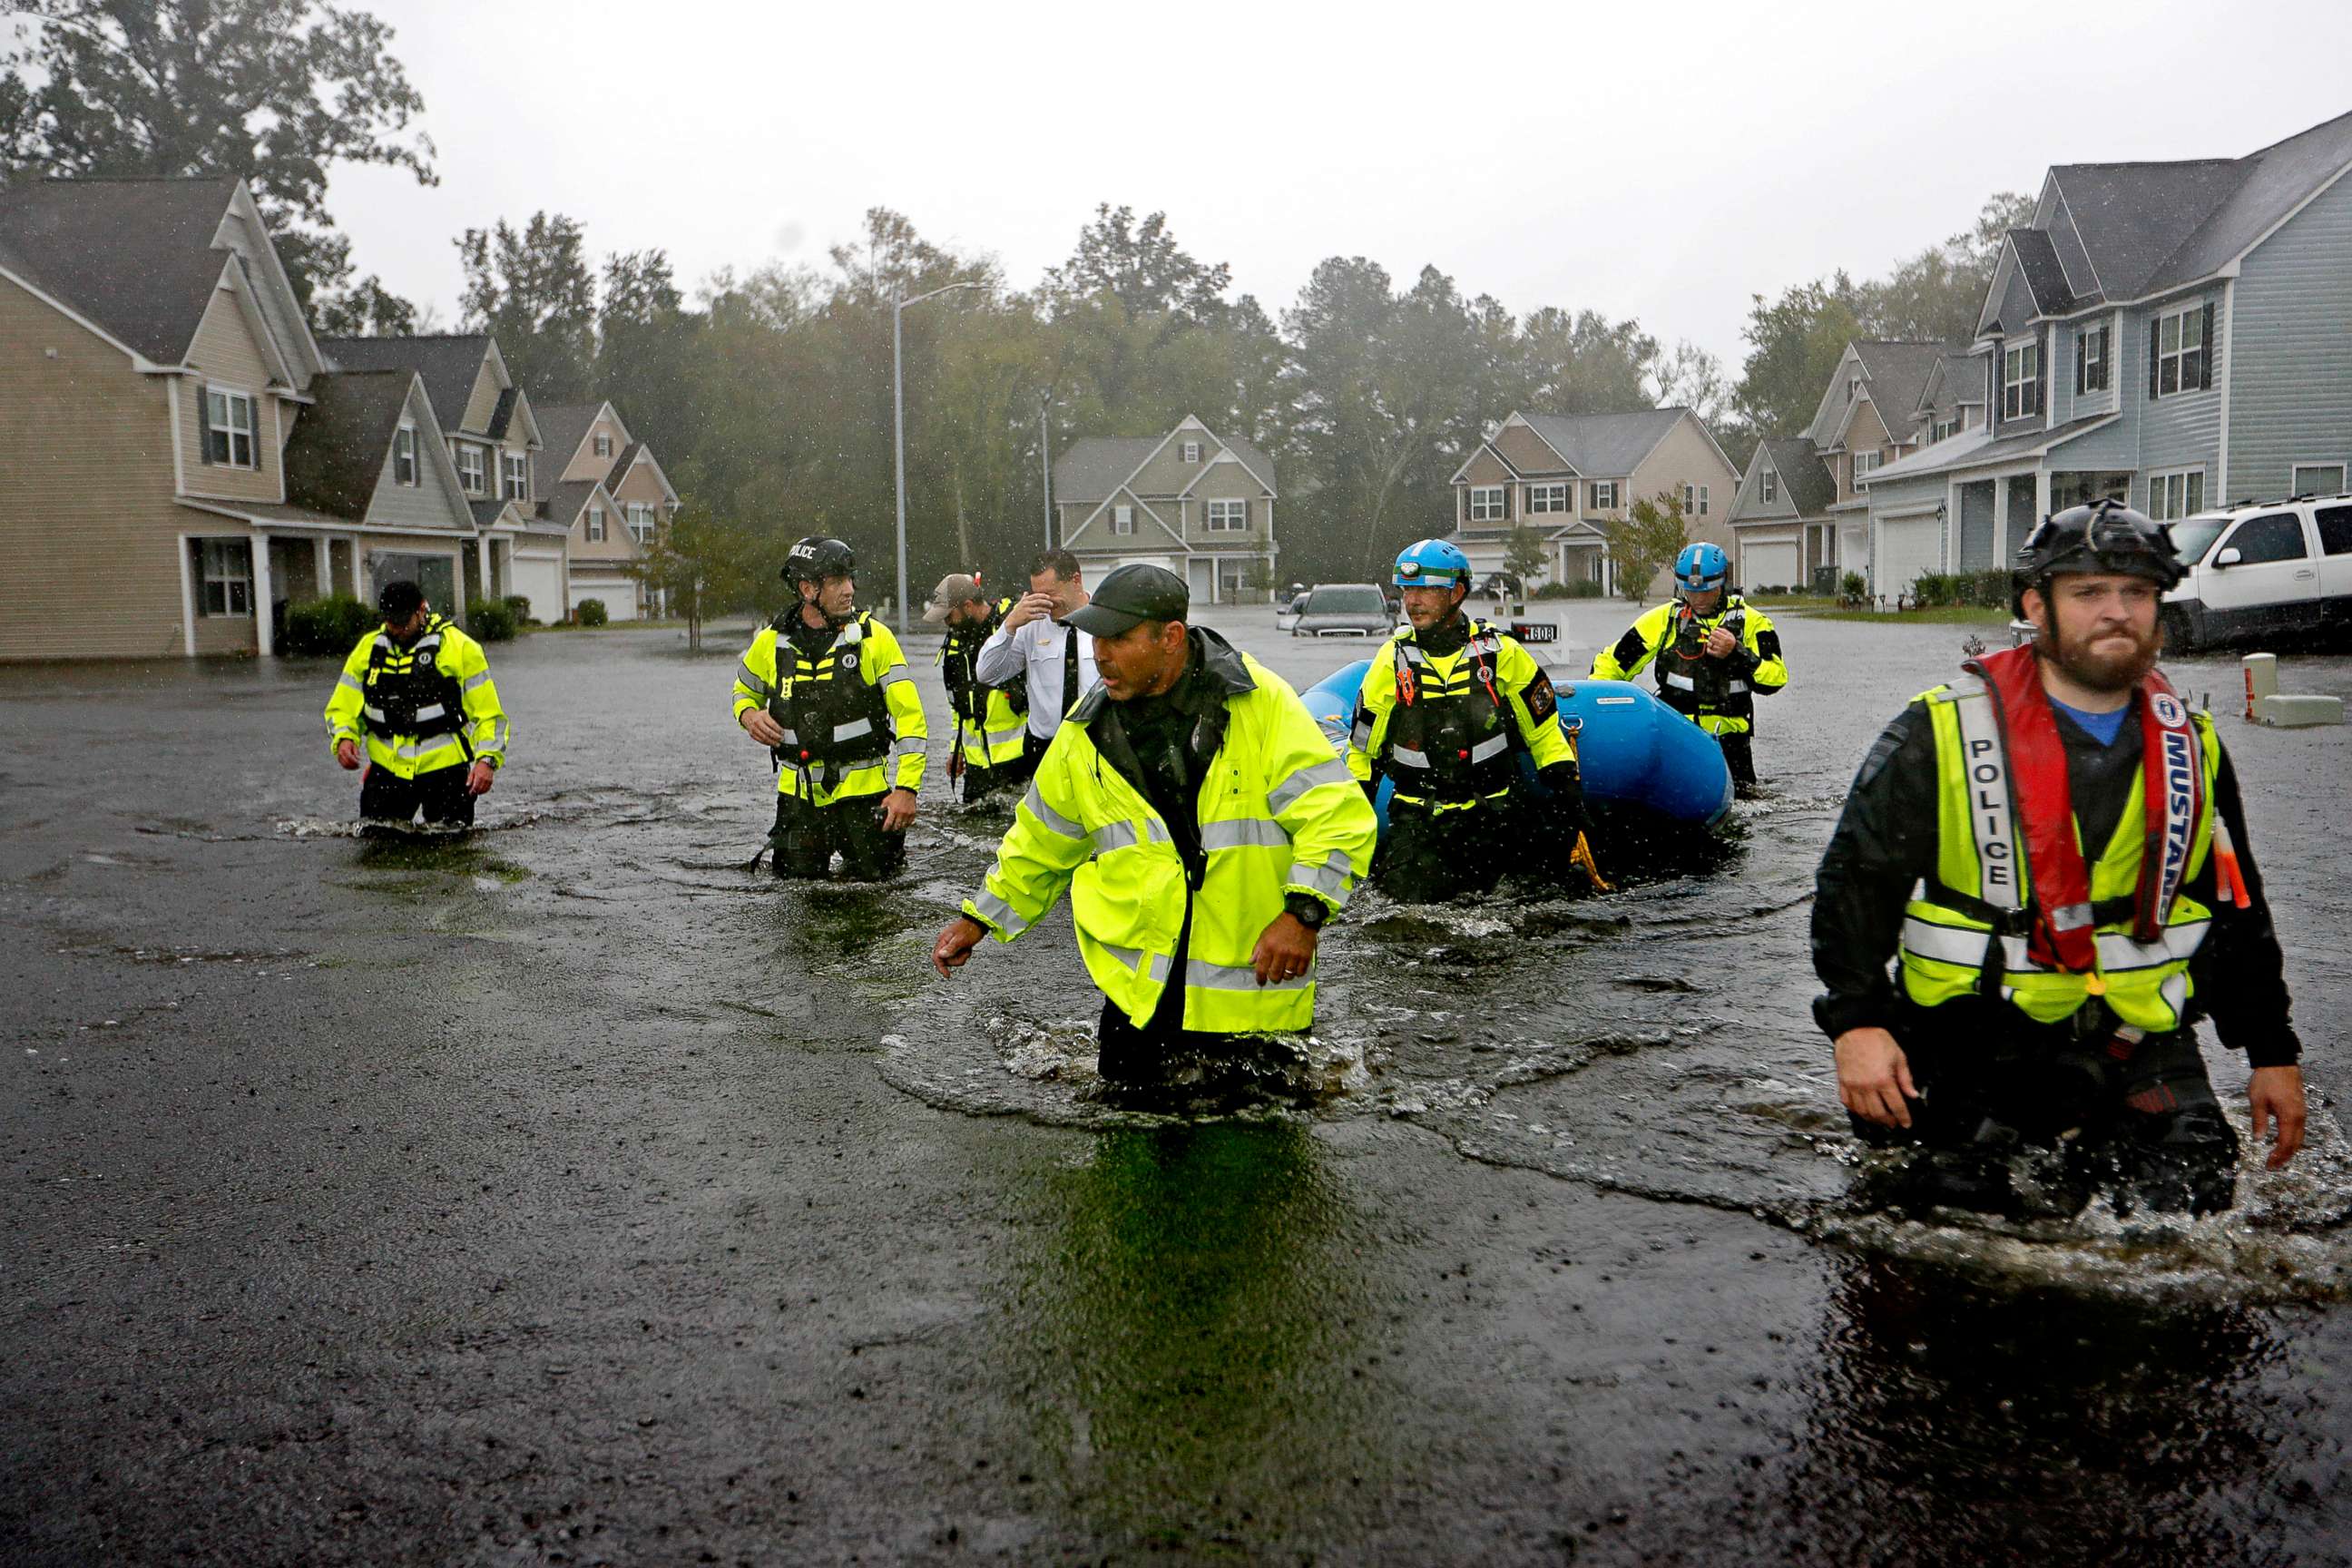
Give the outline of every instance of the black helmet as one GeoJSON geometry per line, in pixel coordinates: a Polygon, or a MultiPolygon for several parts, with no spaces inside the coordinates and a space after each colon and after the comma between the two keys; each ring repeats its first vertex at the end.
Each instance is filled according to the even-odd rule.
{"type": "Polygon", "coordinates": [[[2022,616],[2022,592],[2063,573],[2128,574],[2154,581],[2165,591],[2176,585],[2187,575],[2172,543],[2168,525],[2154,521],[2116,499],[2107,498],[2052,514],[2036,526],[2019,549],[2012,582],[2012,609],[2022,616]]]}
{"type": "Polygon", "coordinates": [[[855,553],[849,545],[836,538],[811,536],[800,540],[791,550],[780,574],[786,583],[820,583],[826,578],[855,575],[856,563],[855,553]]]}

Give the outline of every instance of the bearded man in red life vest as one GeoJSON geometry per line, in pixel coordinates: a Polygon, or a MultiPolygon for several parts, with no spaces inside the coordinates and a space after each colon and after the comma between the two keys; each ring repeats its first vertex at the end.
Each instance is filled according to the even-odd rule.
{"type": "Polygon", "coordinates": [[[2210,1017],[2222,1045],[2247,1054],[2252,1126],[2279,1169],[2300,1149],[2306,1110],[2282,958],[2250,847],[2235,776],[2208,714],[2191,710],[2158,671],[2160,596],[2183,575],[2166,529],[2107,500],[2049,516],[2021,549],[2012,605],[2037,628],[2032,645],[1969,660],[1959,681],[1923,693],[1880,736],[1864,761],[1818,874],[1811,946],[1825,992],[1814,1003],[1815,1019],[1833,1041],[1841,1099],[1865,1142],[1916,1145],[1885,1195],[1900,1206],[1950,1205],[2021,1215],[2075,1211],[2104,1189],[2120,1212],[2210,1212],[2233,1203],[2239,1144],[2209,1081],[2193,1026],[2210,1017]]]}

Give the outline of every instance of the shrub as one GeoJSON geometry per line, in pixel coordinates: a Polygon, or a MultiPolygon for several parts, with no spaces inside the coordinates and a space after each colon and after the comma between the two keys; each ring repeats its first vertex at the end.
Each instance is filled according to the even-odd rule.
{"type": "Polygon", "coordinates": [[[2010,601],[2010,574],[2006,570],[1994,569],[1960,574],[1924,574],[1915,582],[1913,598],[1922,607],[1968,607],[2005,608],[2010,601]]]}
{"type": "Polygon", "coordinates": [[[608,624],[609,617],[606,606],[601,599],[588,598],[581,601],[573,612],[573,617],[577,624],[583,626],[602,626],[608,624]]]}
{"type": "Polygon", "coordinates": [[[286,611],[282,651],[289,655],[345,655],[371,629],[380,623],[380,618],[369,606],[352,595],[339,595],[289,605],[286,611]]]}
{"type": "Polygon", "coordinates": [[[1866,582],[1862,574],[1854,572],[1846,572],[1838,579],[1838,595],[1846,599],[1858,601],[1865,595],[1867,589],[1866,582]]]}
{"type": "Polygon", "coordinates": [[[472,636],[483,643],[509,641],[516,635],[517,622],[513,612],[501,601],[476,599],[467,603],[466,618],[467,625],[472,636]]]}
{"type": "Polygon", "coordinates": [[[503,597],[502,602],[513,616],[518,626],[535,624],[530,614],[530,601],[527,595],[510,595],[503,597]]]}
{"type": "Polygon", "coordinates": [[[1580,578],[1563,583],[1548,582],[1535,590],[1533,597],[1546,600],[1598,598],[1603,596],[1603,590],[1598,582],[1580,578]]]}

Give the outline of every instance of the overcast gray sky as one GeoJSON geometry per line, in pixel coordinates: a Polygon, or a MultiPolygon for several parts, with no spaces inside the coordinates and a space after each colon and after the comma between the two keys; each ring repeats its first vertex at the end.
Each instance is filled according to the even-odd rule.
{"type": "Polygon", "coordinates": [[[689,287],[719,268],[823,259],[872,204],[903,210],[929,238],[995,253],[1018,288],[1064,256],[1097,201],[1167,211],[1179,239],[1278,314],[1321,258],[1362,253],[1405,279],[1429,262],[1522,313],[1544,303],[1635,316],[1662,341],[1696,340],[1737,371],[1748,299],[1843,267],[1867,276],[1963,226],[1993,190],[2034,190],[2051,163],[2237,156],[2352,108],[2352,5],[2344,0],[2073,0],[1967,5],[1366,5],[913,6],[373,0],[425,102],[443,183],[428,190],[386,171],[341,170],[331,195],[362,268],[456,320],[457,232],[545,208],[581,219],[593,254],[663,247],[689,287]]]}

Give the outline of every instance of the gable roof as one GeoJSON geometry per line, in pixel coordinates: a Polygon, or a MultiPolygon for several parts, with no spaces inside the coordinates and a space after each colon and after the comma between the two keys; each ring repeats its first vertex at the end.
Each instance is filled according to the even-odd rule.
{"type": "Polygon", "coordinates": [[[1766,437],[1760,445],[1768,461],[1780,479],[1783,492],[1801,516],[1814,516],[1825,511],[1835,499],[1835,478],[1807,438],[1800,437],[1766,437]]]}
{"type": "MultiPolygon", "coordinates": [[[[407,370],[423,377],[428,397],[446,422],[462,418],[485,357],[493,351],[493,339],[487,333],[369,338],[334,338],[320,340],[320,348],[337,367],[352,371],[407,370]]],[[[446,424],[454,432],[460,426],[446,424]]]]}
{"type": "Polygon", "coordinates": [[[2064,315],[2075,306],[2076,296],[2061,264],[2052,235],[2041,229],[2026,228],[2009,230],[2004,241],[2014,249],[2019,268],[2031,292],[2038,312],[2046,315],[2064,315]]]}
{"type": "Polygon", "coordinates": [[[604,491],[608,504],[611,499],[601,479],[562,481],[545,488],[535,509],[538,516],[569,528],[575,522],[595,495],[604,491]]]}
{"type": "Polygon", "coordinates": [[[1615,413],[1568,416],[1521,414],[1517,416],[1579,474],[1601,479],[1628,477],[1690,411],[1680,406],[1615,413]]]}
{"type": "Polygon", "coordinates": [[[1164,437],[1119,438],[1085,437],[1074,442],[1055,463],[1053,472],[1055,498],[1057,503],[1083,504],[1105,500],[1164,444],[1164,437]]]}
{"type": "Polygon", "coordinates": [[[1918,426],[1917,410],[1922,391],[1940,360],[1963,350],[1964,344],[1870,340],[1856,342],[1853,346],[1868,379],[1865,389],[1892,440],[1899,442],[1910,439],[1918,426]]]}
{"type": "Polygon", "coordinates": [[[580,448],[598,417],[609,409],[615,423],[620,426],[623,446],[630,439],[625,423],[608,399],[590,402],[534,406],[535,417],[542,438],[546,459],[552,472],[560,474],[580,448]]]}
{"type": "Polygon", "coordinates": [[[131,350],[159,365],[181,363],[233,254],[213,244],[240,186],[233,178],[206,179],[43,179],[0,190],[0,265],[82,316],[131,350]]]}
{"type": "MultiPolygon", "coordinates": [[[[300,415],[285,451],[286,493],[288,502],[331,515],[356,520],[364,516],[382,476],[394,437],[417,377],[411,371],[384,371],[323,374],[312,383],[313,404],[300,415]]],[[[419,463],[431,458],[420,440],[419,463]]]]}
{"type": "Polygon", "coordinates": [[[1922,419],[1933,413],[1958,408],[1966,405],[1984,405],[1988,400],[1985,358],[1970,353],[1945,353],[1932,370],[1916,400],[1916,412],[1922,419]]]}

